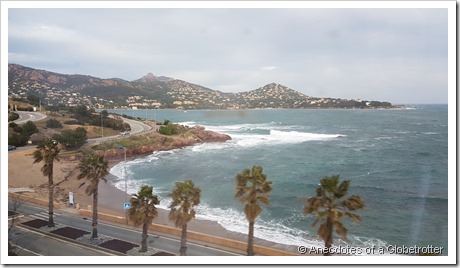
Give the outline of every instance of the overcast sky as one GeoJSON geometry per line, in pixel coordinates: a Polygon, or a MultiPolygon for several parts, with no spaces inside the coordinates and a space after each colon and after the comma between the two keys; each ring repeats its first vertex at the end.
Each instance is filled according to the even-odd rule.
{"type": "Polygon", "coordinates": [[[448,37],[447,9],[339,9],[304,8],[290,9],[122,9],[22,9],[8,9],[8,62],[65,74],[82,74],[105,78],[120,78],[131,81],[139,78],[150,72],[158,76],[164,75],[225,92],[238,92],[252,90],[272,82],[277,82],[310,96],[319,97],[356,98],[371,100],[389,101],[396,104],[413,103],[447,103],[448,97],[447,81],[448,37]]]}

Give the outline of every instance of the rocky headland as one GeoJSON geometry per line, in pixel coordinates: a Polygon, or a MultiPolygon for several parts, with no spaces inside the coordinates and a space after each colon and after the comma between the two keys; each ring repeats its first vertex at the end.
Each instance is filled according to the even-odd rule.
{"type": "MultiPolygon", "coordinates": [[[[163,151],[183,148],[188,146],[192,146],[200,143],[217,142],[224,142],[232,139],[229,135],[207,130],[201,126],[190,127],[176,124],[179,134],[173,135],[164,135],[157,132],[152,132],[138,136],[134,136],[122,139],[103,143],[92,148],[94,150],[99,154],[103,154],[108,161],[120,161],[124,155],[124,150],[119,149],[119,146],[123,146],[126,150],[126,157],[132,157],[150,154],[156,151],[163,151]]],[[[78,156],[73,156],[72,158],[78,158],[78,156]]]]}

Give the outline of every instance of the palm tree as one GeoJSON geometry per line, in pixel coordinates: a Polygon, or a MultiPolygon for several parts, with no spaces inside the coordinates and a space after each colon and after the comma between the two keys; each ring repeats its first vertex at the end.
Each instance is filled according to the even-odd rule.
{"type": "Polygon", "coordinates": [[[175,186],[170,195],[172,199],[172,203],[170,205],[170,209],[169,217],[170,221],[175,221],[175,226],[179,228],[180,226],[182,229],[181,240],[180,255],[185,257],[187,249],[186,245],[187,237],[187,224],[194,218],[196,213],[193,206],[197,206],[200,202],[201,190],[194,185],[193,181],[187,180],[183,182],[176,182],[175,186]]]}
{"type": "Polygon", "coordinates": [[[250,256],[254,255],[253,249],[254,239],[254,227],[255,221],[259,214],[261,213],[262,209],[259,204],[259,202],[265,205],[269,204],[268,196],[272,189],[271,185],[272,182],[266,180],[266,176],[263,172],[262,166],[253,166],[251,170],[246,169],[241,173],[237,174],[236,179],[236,192],[235,197],[239,199],[242,204],[245,204],[244,211],[249,224],[248,244],[247,249],[247,255],[250,256]]]}
{"type": "Polygon", "coordinates": [[[141,187],[138,193],[133,195],[130,199],[131,207],[128,212],[129,214],[129,218],[133,221],[136,226],[143,225],[142,231],[142,235],[141,246],[140,252],[146,252],[147,250],[148,226],[153,222],[151,221],[159,214],[155,205],[159,205],[159,199],[157,195],[153,195],[153,187],[145,185],[141,187]]]}
{"type": "Polygon", "coordinates": [[[48,185],[49,199],[48,204],[49,208],[48,217],[49,215],[48,223],[48,227],[54,227],[54,221],[53,217],[54,209],[54,192],[53,171],[54,161],[59,161],[59,157],[60,149],[58,144],[56,141],[49,139],[45,139],[42,143],[38,145],[36,150],[33,152],[34,162],[32,163],[37,163],[43,161],[44,163],[41,169],[44,176],[48,176],[48,185]]]}
{"type": "MultiPolygon", "coordinates": [[[[77,178],[78,180],[85,178],[88,180],[89,184],[85,190],[85,192],[88,196],[93,195],[93,209],[92,232],[92,238],[98,238],[97,229],[97,223],[98,215],[97,211],[98,201],[98,185],[101,179],[105,182],[107,182],[104,176],[108,175],[108,162],[104,160],[104,156],[101,156],[94,153],[85,156],[80,162],[77,168],[81,171],[77,178]]],[[[83,182],[79,187],[83,186],[86,182],[83,182]]]]}
{"type": "Polygon", "coordinates": [[[325,177],[320,180],[320,185],[316,190],[316,196],[308,198],[307,203],[304,208],[304,215],[316,214],[317,218],[312,225],[313,228],[321,220],[321,224],[318,230],[319,237],[325,241],[325,246],[326,250],[324,255],[330,255],[330,248],[332,247],[333,239],[333,229],[335,229],[337,234],[341,235],[342,239],[346,239],[347,229],[342,225],[341,220],[343,216],[349,217],[358,224],[361,220],[360,216],[350,211],[364,208],[365,205],[363,199],[359,196],[354,195],[345,199],[344,199],[348,192],[350,181],[347,180],[343,181],[339,184],[339,175],[335,175],[337,176],[325,177]]]}

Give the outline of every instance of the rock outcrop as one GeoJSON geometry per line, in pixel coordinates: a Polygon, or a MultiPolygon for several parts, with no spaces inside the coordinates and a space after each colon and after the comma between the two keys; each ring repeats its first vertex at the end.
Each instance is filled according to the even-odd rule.
{"type": "MultiPolygon", "coordinates": [[[[142,145],[134,147],[126,148],[126,155],[129,157],[149,154],[155,151],[164,151],[182,148],[195,145],[196,144],[210,142],[224,142],[232,139],[229,135],[219,133],[207,130],[201,126],[196,126],[188,129],[187,135],[173,135],[169,136],[156,133],[145,134],[152,142],[147,145],[142,145]]],[[[116,149],[108,149],[103,151],[98,151],[99,154],[104,155],[107,160],[120,160],[124,155],[124,150],[116,149]]]]}
{"type": "Polygon", "coordinates": [[[202,142],[224,142],[231,139],[232,138],[228,135],[211,131],[205,130],[205,128],[201,126],[196,126],[192,128],[191,132],[195,134],[202,142]]]}

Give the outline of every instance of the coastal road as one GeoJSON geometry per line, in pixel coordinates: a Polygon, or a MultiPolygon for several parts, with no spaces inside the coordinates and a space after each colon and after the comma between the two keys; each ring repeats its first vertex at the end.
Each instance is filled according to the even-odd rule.
{"type": "Polygon", "coordinates": [[[17,124],[23,124],[27,122],[28,121],[37,121],[45,119],[47,117],[45,114],[38,112],[19,111],[16,111],[16,112],[19,116],[19,118],[13,121],[17,124]]]}
{"type": "Polygon", "coordinates": [[[132,135],[135,134],[140,134],[151,131],[152,129],[152,127],[146,124],[139,121],[134,120],[125,118],[122,118],[124,122],[129,124],[131,128],[130,134],[132,135]]]}
{"type": "MultiPolygon", "coordinates": [[[[121,117],[124,122],[129,124],[131,128],[130,134],[128,135],[138,135],[153,131],[152,127],[146,124],[139,121],[134,120],[121,117]]],[[[88,139],[88,143],[98,143],[111,140],[114,140],[118,138],[118,136],[105,136],[107,137],[102,137],[98,138],[88,139]]]]}
{"type": "MultiPolygon", "coordinates": [[[[131,128],[130,135],[138,135],[153,131],[155,130],[151,126],[146,124],[139,121],[134,120],[121,117],[124,122],[129,124],[131,128]]],[[[39,121],[48,117],[44,114],[39,112],[37,112],[15,111],[19,114],[19,118],[13,121],[17,124],[23,124],[29,121],[39,121]]],[[[98,143],[110,140],[118,139],[118,136],[107,136],[98,138],[88,139],[88,143],[98,143]]]]}
{"type": "MultiPolygon", "coordinates": [[[[98,221],[98,233],[104,235],[134,243],[139,245],[141,238],[141,232],[140,228],[136,228],[129,226],[114,224],[102,221],[98,221]]],[[[76,210],[71,208],[67,208],[65,209],[55,210],[54,221],[59,223],[76,228],[91,231],[91,218],[85,218],[78,215],[76,210]]],[[[167,236],[149,233],[148,242],[148,246],[162,250],[178,254],[180,246],[180,237],[167,237],[167,236]]],[[[190,256],[235,256],[240,254],[215,248],[208,245],[204,245],[188,242],[187,245],[188,249],[186,253],[190,256]]],[[[22,203],[16,211],[28,216],[35,218],[48,219],[47,210],[48,209],[25,203],[22,203]]],[[[9,204],[10,211],[13,206],[11,200],[9,200],[9,204]]]]}

